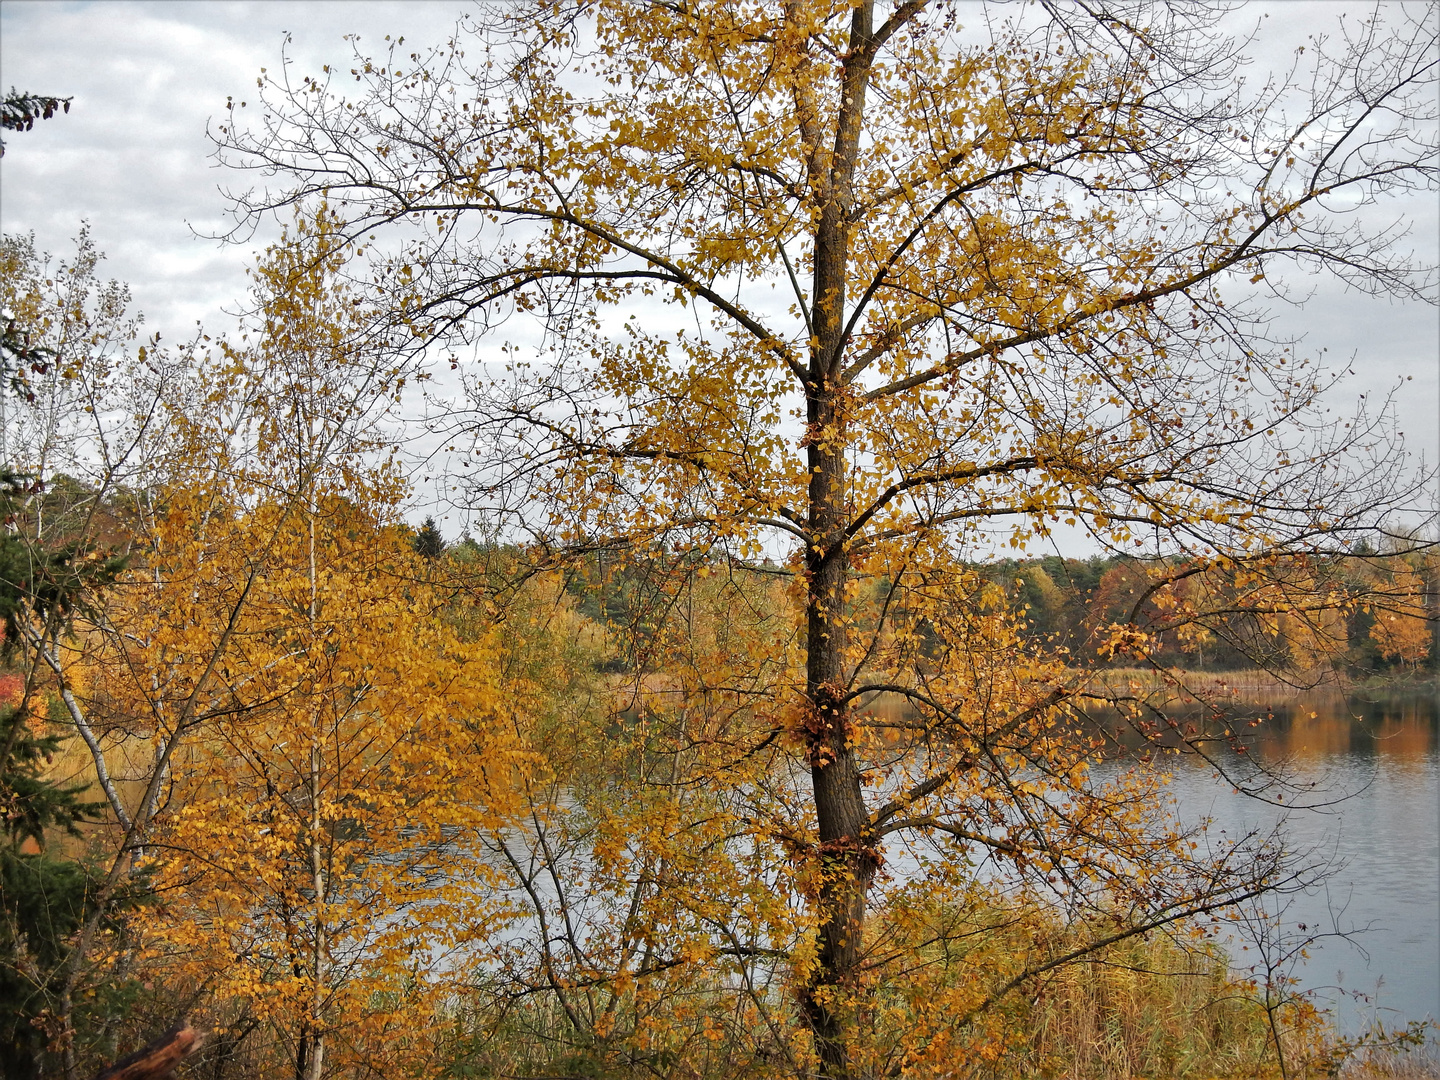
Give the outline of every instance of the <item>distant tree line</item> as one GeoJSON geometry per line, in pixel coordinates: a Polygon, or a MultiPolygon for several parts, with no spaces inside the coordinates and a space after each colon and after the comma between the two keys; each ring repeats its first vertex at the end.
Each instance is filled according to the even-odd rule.
{"type": "MultiPolygon", "coordinates": [[[[1220,672],[1276,667],[1302,673],[1331,670],[1353,679],[1433,672],[1435,620],[1432,612],[1440,569],[1419,553],[1388,554],[1364,545],[1356,558],[1335,559],[1315,574],[1316,611],[1307,617],[1291,611],[1267,614],[1256,601],[1255,586],[1231,570],[1115,555],[1010,559],[970,564],[978,579],[990,589],[990,601],[1017,613],[1021,639],[1062,649],[1078,664],[1093,664],[1112,627],[1127,624],[1152,635],[1148,658],[1164,667],[1220,672]],[[1355,599],[1320,612],[1321,601],[1330,603],[1338,583],[1355,599]],[[1233,600],[1229,607],[1215,598],[1227,592],[1233,600]]],[[[661,580],[706,561],[694,552],[674,553],[661,548],[642,556],[598,552],[569,570],[568,589],[585,615],[609,626],[624,626],[630,655],[611,657],[606,664],[615,671],[644,667],[643,645],[663,621],[662,607],[672,599],[661,580]]],[[[777,575],[775,565],[713,559],[712,573],[777,575]]],[[[859,605],[882,603],[887,587],[881,582],[859,605]]],[[[1097,659],[1101,666],[1126,663],[1108,655],[1097,659]]],[[[434,543],[423,529],[415,545],[434,543]]]]}

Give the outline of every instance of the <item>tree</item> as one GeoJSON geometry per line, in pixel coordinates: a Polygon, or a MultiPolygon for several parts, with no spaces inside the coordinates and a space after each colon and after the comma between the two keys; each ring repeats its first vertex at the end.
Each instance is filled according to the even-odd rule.
{"type": "MultiPolygon", "coordinates": [[[[258,536],[268,543],[267,573],[253,587],[235,631],[244,645],[223,657],[217,695],[225,702],[191,738],[187,759],[171,768],[168,811],[154,825],[156,885],[167,903],[147,916],[152,976],[179,990],[203,990],[202,1007],[236,1049],[251,1037],[250,1075],[286,1075],[305,1080],[375,1068],[422,1070],[427,1043],[419,1038],[470,972],[471,940],[499,921],[484,892],[477,836],[496,827],[507,809],[513,771],[525,764],[500,695],[488,637],[464,645],[436,619],[403,526],[381,520],[351,495],[325,494],[282,524],[285,507],[263,502],[208,528],[235,535],[218,553],[209,572],[224,579],[235,575],[230,560],[258,536]]],[[[96,656],[95,683],[128,669],[183,680],[184,667],[171,658],[178,643],[156,617],[179,606],[170,596],[135,584],[124,624],[146,645],[96,656]]],[[[154,699],[130,699],[144,684],[131,678],[108,706],[133,716],[154,699]]],[[[158,561],[151,564],[177,590],[193,583],[158,561]]]]}
{"type": "MultiPolygon", "coordinates": [[[[0,381],[8,382],[11,391],[24,392],[29,373],[43,374],[51,356],[42,346],[32,345],[29,333],[17,323],[16,315],[7,303],[0,310],[0,381]]],[[[61,109],[68,114],[71,98],[60,98],[17,92],[13,87],[0,104],[0,128],[21,131],[32,130],[36,119],[50,119],[61,109]]],[[[7,251],[2,258],[6,278],[19,269],[12,261],[13,252],[7,251]]],[[[0,158],[5,154],[4,142],[0,139],[0,158]]]]}
{"type": "Polygon", "coordinates": [[[0,675],[0,817],[7,835],[0,842],[0,1003],[0,1037],[6,1080],[28,1080],[39,1077],[45,1046],[43,1029],[46,1011],[54,1006],[68,950],[65,943],[84,918],[87,894],[95,883],[84,865],[46,853],[47,834],[53,831],[79,836],[78,824],[96,815],[101,805],[84,799],[84,785],[66,784],[46,775],[46,767],[62,746],[59,731],[49,727],[44,695],[24,676],[0,675]]]}
{"type": "Polygon", "coordinates": [[[445,551],[445,541],[433,517],[427,517],[413,539],[413,545],[415,552],[428,560],[432,561],[438,558],[445,551]]]}
{"type": "MultiPolygon", "coordinates": [[[[477,829],[492,827],[523,756],[503,713],[484,634],[465,644],[444,632],[396,508],[405,488],[377,422],[393,399],[392,373],[353,340],[360,312],[334,283],[337,253],[303,265],[278,256],[257,266],[253,342],[223,343],[175,363],[153,345],[130,355],[123,287],[95,288],[96,255],[82,240],[80,257],[51,274],[27,244],[5,242],[21,273],[5,278],[6,300],[22,308],[55,359],[13,403],[5,433],[7,463],[36,480],[6,485],[2,592],[7,641],[89,751],[108,820],[90,835],[104,859],[78,886],[85,903],[52,912],[62,946],[47,956],[44,1027],[29,1029],[67,1076],[81,1076],[87,1059],[115,1057],[85,1025],[88,1002],[104,1003],[120,969],[142,967],[167,988],[150,1009],[207,1008],[227,1027],[211,1045],[218,1071],[257,1030],[294,1076],[315,1080],[362,1060],[390,1062],[419,1026],[399,1022],[434,1005],[446,981],[415,960],[417,938],[434,947],[460,920],[472,932],[489,918],[474,871],[461,875],[439,867],[444,853],[465,851],[477,829]],[[160,887],[165,903],[121,919],[137,893],[160,887]]],[[[469,951],[457,945],[447,958],[448,979],[464,977],[469,951]]]]}
{"type": "Polygon", "coordinates": [[[397,512],[405,490],[375,423],[387,400],[387,372],[350,338],[356,315],[334,277],[338,252],[301,264],[281,248],[256,267],[256,340],[194,362],[195,389],[207,408],[175,401],[179,459],[192,465],[154,493],[135,567],[121,578],[66,675],[88,712],[168,753],[162,803],[150,788],[135,819],[148,822],[130,847],[166,900],[142,919],[151,974],[216,1019],[215,1068],[222,1071],[247,1040],[256,1045],[250,1070],[313,1080],[367,1068],[415,1067],[426,1044],[416,1037],[469,970],[471,946],[455,939],[497,919],[482,895],[483,867],[453,867],[501,817],[525,756],[500,695],[488,637],[462,642],[433,615],[437,604],[397,512]]]}
{"type": "MultiPolygon", "coordinates": [[[[37,119],[51,119],[59,110],[68,113],[72,99],[18,92],[13,87],[0,103],[0,128],[19,131],[31,131],[37,119]]],[[[0,158],[4,153],[4,143],[0,140],[0,158]]]]}
{"type": "MultiPolygon", "coordinates": [[[[117,841],[98,864],[76,862],[49,851],[8,863],[7,914],[26,993],[15,997],[24,1029],[15,1045],[15,1068],[48,1072],[59,1061],[73,1076],[86,1043],[111,1040],[133,1002],[135,985],[123,974],[129,948],[121,915],[145,897],[144,876],[129,858],[136,827],[106,766],[105,729],[96,730],[69,680],[76,628],[103,624],[106,593],[126,567],[129,520],[148,484],[164,472],[166,429],[159,403],[178,373],[175,359],[155,347],[131,352],[139,320],[127,316],[128,290],[95,274],[101,258],[82,227],[74,257],[54,265],[48,256],[37,255],[31,238],[6,236],[0,243],[0,293],[5,309],[26,326],[26,348],[43,359],[8,387],[0,387],[0,499],[5,531],[0,536],[0,616],[4,623],[4,657],[20,674],[23,692],[10,734],[22,746],[27,725],[55,721],[82,740],[94,758],[104,804],[84,803],[91,835],[117,841]],[[112,830],[118,821],[127,835],[116,838],[112,830]]],[[[126,753],[111,741],[109,758],[126,753]]]]}
{"type": "Polygon", "coordinates": [[[776,665],[769,646],[793,630],[793,613],[776,578],[742,570],[699,578],[657,562],[633,574],[628,611],[639,634],[608,640],[602,625],[586,617],[555,572],[532,577],[502,605],[506,683],[526,696],[537,762],[524,783],[525,827],[494,831],[487,840],[506,897],[527,921],[488,944],[491,971],[475,993],[479,1044],[496,1043],[475,1065],[538,1074],[604,1075],[620,1070],[764,1075],[803,1059],[787,1044],[781,952],[802,944],[808,927],[787,850],[755,837],[747,821],[781,819],[777,747],[754,747],[750,703],[793,673],[793,665],[776,665]],[[649,604],[679,608],[676,619],[655,620],[649,604]],[[617,643],[625,655],[618,666],[606,652],[617,643]]]}
{"type": "Polygon", "coordinates": [[[1425,604],[1426,574],[1433,574],[1432,560],[1394,558],[1376,560],[1380,565],[1371,568],[1390,587],[1376,590],[1376,600],[1370,612],[1372,617],[1367,637],[1382,659],[1418,665],[1431,655],[1431,640],[1434,632],[1425,604]]]}
{"type": "MultiPolygon", "coordinates": [[[[798,594],[803,666],[728,710],[749,725],[731,757],[741,786],[760,747],[792,746],[795,789],[747,825],[749,841],[796,851],[812,936],[788,951],[801,1021],[826,1076],[912,1067],[983,1035],[983,1017],[1011,994],[1099,944],[1215,909],[1274,885],[1284,870],[1264,845],[1202,849],[1167,825],[1134,779],[1111,789],[1085,779],[1099,745],[1059,735],[1074,716],[1108,700],[1144,732],[1201,751],[1212,732],[1188,734],[1139,693],[1109,693],[1084,674],[1097,655],[1147,662],[1148,636],[1131,626],[1102,627],[1084,652],[1057,663],[1021,646],[1013,622],[964,559],[1002,542],[1020,549],[1074,526],[1110,548],[1148,556],[1149,590],[1218,566],[1271,618],[1314,603],[1313,582],[1290,563],[1341,550],[1366,527],[1392,531],[1419,490],[1382,408],[1338,427],[1323,415],[1328,375],[1268,333],[1254,285],[1283,293],[1283,267],[1333,271],[1355,287],[1421,300],[1430,280],[1345,207],[1435,185],[1434,27],[1407,12],[1347,24],[1297,57],[1295,70],[1257,89],[1238,79],[1246,48],[1220,32],[1220,10],[1197,4],[987,7],[964,29],[967,10],[943,2],[598,3],[514,7],[463,28],[477,45],[356,59],[349,98],[337,71],[293,83],[261,79],[265,124],[246,129],[236,111],[216,131],[223,161],[283,177],[282,186],[236,197],[241,216],[327,199],[346,238],[373,258],[368,287],[418,354],[437,341],[453,349],[518,313],[539,322],[537,353],[474,380],[473,408],[453,428],[475,435],[471,504],[551,558],[610,548],[700,568],[783,550],[798,594]],[[1034,912],[1048,894],[1070,914],[1079,937],[964,978],[906,975],[885,1044],[875,995],[900,966],[873,919],[946,937],[947,911],[979,916],[972,866],[983,857],[1034,912]],[[937,907],[878,875],[902,844],[932,845],[927,882],[956,890],[937,907]],[[863,705],[880,692],[905,696],[920,719],[868,718],[863,705]]],[[[706,782],[722,790],[732,776],[712,761],[706,782]]]]}

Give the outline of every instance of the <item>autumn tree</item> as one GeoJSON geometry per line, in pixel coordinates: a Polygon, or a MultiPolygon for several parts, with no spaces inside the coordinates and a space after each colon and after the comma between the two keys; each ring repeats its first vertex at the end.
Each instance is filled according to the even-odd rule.
{"type": "MultiPolygon", "coordinates": [[[[168,766],[166,805],[147,830],[146,862],[167,903],[147,915],[147,961],[172,988],[188,990],[217,1023],[213,1064],[310,1080],[379,1068],[420,1068],[426,1042],[416,1038],[470,968],[470,952],[496,914],[486,906],[480,860],[462,856],[499,822],[524,755],[500,692],[486,634],[461,642],[435,615],[437,603],[398,511],[406,490],[377,422],[394,392],[389,370],[353,340],[357,314],[333,279],[341,252],[306,263],[279,249],[257,267],[254,337],[197,365],[196,382],[208,405],[177,420],[186,451],[202,467],[158,493],[142,564],[118,583],[105,615],[115,630],[92,643],[76,670],[91,707],[141,730],[180,724],[186,702],[199,698],[182,757],[168,766]]],[[[324,233],[325,219],[299,227],[324,233]]]]}
{"type": "Polygon", "coordinates": [[[625,572],[648,577],[626,600],[633,637],[587,617],[558,570],[530,577],[500,610],[506,685],[527,694],[537,763],[524,781],[525,828],[494,831],[487,840],[499,887],[523,921],[487,945],[491,971],[473,992],[480,1043],[467,1053],[473,1067],[585,1075],[613,1070],[688,1069],[704,1074],[770,1072],[769,1059],[792,1072],[805,1058],[789,1045],[784,965],[776,961],[804,942],[808,928],[790,850],[754,833],[747,821],[781,821],[790,791],[779,746],[755,746],[754,705],[765,697],[781,698],[794,664],[776,638],[795,644],[793,611],[780,580],[742,568],[697,576],[659,558],[625,572]],[[653,619],[649,603],[672,608],[671,618],[653,619]]]}
{"type": "MultiPolygon", "coordinates": [[[[152,831],[164,854],[153,859],[156,882],[168,901],[148,916],[151,974],[177,989],[205,990],[197,1004],[218,1028],[215,1067],[303,1080],[375,1069],[422,1069],[427,1043],[419,1038],[470,971],[470,954],[496,920],[478,858],[478,834],[499,827],[515,768],[522,765],[484,635],[464,645],[437,620],[402,526],[378,517],[353,483],[347,495],[327,493],[283,524],[284,507],[265,502],[209,526],[242,542],[262,536],[270,550],[266,575],[253,588],[235,632],[244,645],[225,657],[216,692],[226,703],[191,740],[188,755],[171,771],[169,808],[152,831]]],[[[162,627],[156,626],[143,647],[96,656],[97,680],[120,667],[185,674],[162,627]]],[[[132,600],[163,611],[169,598],[136,584],[132,600]]],[[[212,565],[216,576],[234,573],[223,550],[212,565]]],[[[116,693],[109,707],[125,708],[127,695],[116,693]]]]}
{"type": "MultiPolygon", "coordinates": [[[[50,906],[49,917],[33,924],[24,937],[37,951],[28,970],[28,1036],[16,1059],[43,1072],[63,1070],[73,1076],[91,1044],[113,1041],[137,995],[124,970],[129,943],[118,915],[145,893],[128,845],[143,832],[146,810],[124,805],[114,772],[126,753],[84,707],[69,676],[79,653],[75,627],[103,624],[104,598],[128,562],[134,512],[144,506],[144,493],[164,474],[171,431],[161,402],[183,379],[184,354],[137,343],[139,319],[128,311],[128,289],[98,276],[101,257],[82,227],[72,256],[57,260],[36,251],[31,237],[6,236],[0,243],[0,299],[6,311],[7,336],[23,325],[22,344],[33,362],[0,390],[0,463],[4,524],[0,540],[0,615],[4,622],[4,658],[22,681],[20,708],[25,724],[55,721],[94,761],[96,786],[87,790],[85,801],[104,799],[92,837],[106,836],[98,864],[82,867],[54,852],[27,865],[32,877],[7,900],[28,898],[50,906]],[[40,873],[49,869],[58,888],[48,891],[40,873]]],[[[154,759],[163,770],[165,752],[154,759]]]]}
{"type": "MultiPolygon", "coordinates": [[[[50,273],[23,242],[5,245],[22,272],[6,279],[7,301],[24,312],[55,360],[11,401],[5,441],[16,471],[35,480],[7,485],[3,596],[6,635],[43,701],[49,695],[88,752],[108,820],[90,836],[102,859],[76,912],[55,910],[66,940],[46,961],[44,1014],[33,1030],[49,1068],[78,1077],[95,1055],[114,1058],[115,1016],[107,1019],[112,1046],[96,1048],[83,1020],[121,970],[141,969],[167,992],[143,1003],[163,1028],[178,1009],[204,1011],[220,1026],[209,1050],[217,1076],[240,1055],[306,1080],[401,1057],[395,1051],[434,1009],[441,971],[463,978],[474,936],[488,925],[479,869],[452,875],[439,861],[494,821],[523,757],[500,704],[484,634],[463,643],[443,630],[397,509],[405,490],[378,422],[394,399],[396,380],[388,363],[355,341],[364,314],[334,282],[338,249],[302,264],[278,254],[257,266],[249,336],[174,360],[152,346],[134,351],[121,286],[95,287],[96,254],[82,241],[81,258],[50,273]],[[160,888],[166,899],[139,918],[120,918],[130,896],[160,888]],[[430,967],[459,926],[465,930],[440,967],[430,967]]],[[[324,218],[295,226],[323,248],[324,218]]]]}
{"type": "Polygon", "coordinates": [[[1432,613],[1427,610],[1427,591],[1432,590],[1435,570],[1433,554],[1419,555],[1412,553],[1408,557],[1379,555],[1366,561],[1365,576],[1379,585],[1365,613],[1368,617],[1367,644],[1376,651],[1382,660],[1417,666],[1432,655],[1432,642],[1435,632],[1432,613]]]}
{"type": "MultiPolygon", "coordinates": [[[[967,7],[938,1],[595,3],[510,6],[467,21],[446,46],[370,57],[293,82],[261,78],[261,123],[235,109],[215,131],[223,162],[280,179],[236,200],[242,219],[281,205],[328,200],[372,274],[358,283],[410,338],[399,359],[460,348],[515,316],[533,319],[538,332],[470,379],[471,402],[451,415],[454,436],[474,435],[469,504],[548,559],[608,549],[671,557],[677,569],[777,555],[794,582],[801,658],[788,677],[761,684],[708,671],[706,684],[744,697],[747,707],[690,708],[671,734],[688,746],[720,719],[734,752],[705,766],[712,789],[747,790],[755,754],[781,745],[769,815],[735,815],[742,841],[792,851],[804,934],[768,944],[791,965],[800,1022],[825,1076],[904,1071],[989,1045],[985,1018],[1013,993],[1105,942],[1216,909],[1275,884],[1284,871],[1265,845],[1219,845],[1178,834],[1139,777],[1104,786],[1086,778],[1098,748],[1064,733],[1069,719],[1107,696],[1083,671],[1097,654],[1146,660],[1148,634],[1117,624],[1062,664],[1021,646],[1012,615],[965,561],[999,543],[1023,549],[1065,526],[1152,562],[1155,589],[1210,565],[1238,569],[1268,618],[1288,617],[1306,576],[1290,563],[1341,549],[1363,529],[1393,530],[1418,489],[1383,408],[1335,425],[1322,411],[1331,375],[1268,334],[1256,287],[1277,290],[1287,268],[1334,273],[1356,288],[1422,300],[1428,285],[1382,228],[1345,210],[1435,185],[1434,26],[1407,10],[1343,23],[1263,86],[1239,79],[1248,43],[1226,36],[1222,9],[1193,3],[967,7]],[[958,948],[986,933],[984,882],[1005,881],[1023,911],[1066,910],[1074,930],[1023,956],[958,948]],[[922,850],[917,889],[879,874],[886,859],[922,850]],[[864,707],[880,692],[905,696],[915,712],[889,719],[864,707]]],[[[1147,736],[1165,714],[1121,696],[1147,736]]],[[[765,671],[786,670],[785,635],[775,636],[765,671]]]]}

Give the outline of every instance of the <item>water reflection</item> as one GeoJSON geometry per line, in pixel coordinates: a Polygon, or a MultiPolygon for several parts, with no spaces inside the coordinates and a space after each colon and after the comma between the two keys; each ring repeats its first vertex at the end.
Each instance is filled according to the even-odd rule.
{"type": "Polygon", "coordinates": [[[1317,697],[1271,707],[1271,716],[1255,730],[1254,748],[1263,758],[1324,761],[1338,757],[1381,757],[1418,766],[1436,750],[1437,726],[1436,700],[1433,696],[1414,694],[1381,700],[1368,700],[1358,697],[1317,697]]]}
{"type": "MultiPolygon", "coordinates": [[[[1286,812],[1286,830],[1294,849],[1332,853],[1338,867],[1324,887],[1298,898],[1284,916],[1287,924],[1332,925],[1357,932],[1354,943],[1330,940],[1317,945],[1296,973],[1304,987],[1315,989],[1331,1003],[1342,1026],[1353,1034],[1377,1017],[1389,1025],[1440,1016],[1440,755],[1437,751],[1437,707],[1433,696],[1412,694],[1382,700],[1318,698],[1272,706],[1270,718],[1256,730],[1249,749],[1252,757],[1266,764],[1287,763],[1296,782],[1315,786],[1308,801],[1331,804],[1321,810],[1286,812]]],[[[1182,818],[1212,817],[1218,827],[1235,830],[1272,824],[1282,811],[1247,799],[1201,762],[1175,763],[1171,790],[1182,818]]]]}
{"type": "MultiPolygon", "coordinates": [[[[1390,1027],[1425,1018],[1440,1019],[1440,744],[1436,697],[1424,692],[1381,698],[1308,695],[1239,708],[1218,723],[1244,733],[1245,755],[1237,755],[1221,740],[1211,745],[1213,765],[1194,755],[1156,755],[1153,765],[1173,774],[1169,790],[1182,820],[1193,823],[1205,817],[1232,836],[1256,829],[1267,832],[1283,816],[1290,848],[1330,856],[1336,868],[1324,887],[1296,897],[1284,914],[1284,923],[1354,931],[1353,943],[1331,939],[1318,943],[1293,975],[1334,1009],[1339,1025],[1353,1035],[1378,1018],[1390,1027]],[[1294,786],[1275,807],[1237,792],[1231,780],[1255,775],[1258,769],[1282,771],[1294,786]],[[1290,809],[1297,802],[1315,809],[1290,809]]],[[[1093,718],[1132,750],[1146,744],[1114,714],[1093,718]]],[[[1196,705],[1176,710],[1177,720],[1215,727],[1215,713],[1196,705]]],[[[903,701],[876,701],[867,710],[894,718],[911,718],[903,701]]],[[[1135,755],[1121,754],[1094,772],[1101,781],[1136,762],[1135,755]]],[[[1251,958],[1231,939],[1236,961],[1243,968],[1251,958]]]]}

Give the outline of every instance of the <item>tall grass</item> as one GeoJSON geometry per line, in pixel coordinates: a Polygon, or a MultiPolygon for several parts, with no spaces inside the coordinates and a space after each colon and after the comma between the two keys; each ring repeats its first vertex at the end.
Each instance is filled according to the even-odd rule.
{"type": "Polygon", "coordinates": [[[1342,697],[1353,688],[1351,682],[1335,670],[1305,672],[1284,676],[1267,670],[1203,671],[1175,670],[1168,673],[1169,678],[1152,669],[1113,668],[1087,673],[1096,687],[1122,691],[1140,690],[1145,692],[1172,691],[1174,702],[1182,703],[1195,700],[1196,696],[1222,701],[1228,698],[1243,704],[1251,704],[1342,697]]]}
{"type": "MultiPolygon", "coordinates": [[[[1226,955],[1214,946],[1183,946],[1160,936],[1113,945],[1090,960],[1068,966],[1029,990],[1028,996],[1005,1012],[1008,1051],[998,1059],[928,1060],[915,1074],[953,1080],[1012,1080],[1037,1076],[1054,1080],[1131,1080],[1135,1078],[1280,1078],[1267,1016],[1253,987],[1231,975],[1226,955]]],[[[717,982],[706,991],[710,1007],[696,1011],[691,998],[688,1023],[679,1018],[663,1051],[652,1042],[647,1053],[620,1029],[607,1039],[578,1033],[555,1004],[540,993],[505,1002],[489,997],[457,1002],[442,1037],[448,1044],[452,1076],[492,1080],[519,1078],[582,1080],[756,1080],[794,1076],[771,1032],[732,1023],[704,1033],[694,1022],[699,1013],[734,1015],[734,990],[717,982]]],[[[1323,1017],[1303,1008],[1288,1011],[1282,1032],[1293,1077],[1321,1077],[1340,1067],[1351,1080],[1405,1080],[1432,1073],[1435,1057],[1360,1052],[1335,1061],[1323,1017]]]]}
{"type": "Polygon", "coordinates": [[[1187,949],[1161,937],[1150,940],[1134,939],[1111,948],[1092,959],[1066,967],[1044,985],[1020,1022],[1030,1030],[1021,1061],[1007,1062],[1006,1074],[1112,1080],[1135,1077],[1253,1077],[1273,1073],[1275,1059],[1265,1016],[1249,987],[1232,978],[1226,958],[1217,948],[1187,949]]]}
{"type": "Polygon", "coordinates": [[[1440,1075],[1440,1048],[1432,1041],[1422,1047],[1407,1049],[1383,1047],[1355,1054],[1342,1067],[1338,1075],[1344,1080],[1432,1080],[1440,1075]]]}

